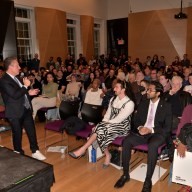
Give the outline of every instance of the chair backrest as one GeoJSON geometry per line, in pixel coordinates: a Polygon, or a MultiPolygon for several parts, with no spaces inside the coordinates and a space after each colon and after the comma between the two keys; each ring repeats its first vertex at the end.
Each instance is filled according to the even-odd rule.
{"type": "Polygon", "coordinates": [[[0,119],[5,119],[5,112],[3,111],[4,112],[0,112],[0,119]]]}
{"type": "Polygon", "coordinates": [[[65,119],[72,116],[78,116],[78,112],[79,106],[80,101],[78,100],[76,101],[62,101],[60,105],[59,110],[60,117],[61,119],[65,119]]]}
{"type": "Polygon", "coordinates": [[[96,124],[102,121],[102,106],[89,104],[85,103],[84,103],[82,107],[81,112],[82,119],[86,122],[91,122],[96,124]]]}

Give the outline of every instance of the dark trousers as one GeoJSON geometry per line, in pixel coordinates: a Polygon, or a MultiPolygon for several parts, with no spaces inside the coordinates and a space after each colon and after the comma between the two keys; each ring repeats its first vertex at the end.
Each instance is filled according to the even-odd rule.
{"type": "Polygon", "coordinates": [[[136,134],[130,133],[125,139],[123,143],[123,150],[122,155],[123,155],[122,159],[123,163],[123,169],[124,175],[129,176],[129,164],[131,157],[131,151],[133,147],[139,145],[144,144],[148,144],[148,148],[147,165],[147,171],[146,180],[151,180],[156,164],[158,156],[158,147],[165,143],[166,139],[166,138],[159,134],[156,134],[156,133],[145,136],[141,136],[136,134]]]}
{"type": "Polygon", "coordinates": [[[21,118],[8,118],[9,121],[12,128],[12,133],[14,150],[19,152],[22,154],[24,154],[24,152],[22,148],[22,129],[25,128],[26,133],[28,137],[30,145],[30,148],[33,154],[36,150],[40,149],[38,147],[36,133],[34,121],[32,117],[32,113],[30,109],[26,109],[25,108],[24,113],[21,118]]]}

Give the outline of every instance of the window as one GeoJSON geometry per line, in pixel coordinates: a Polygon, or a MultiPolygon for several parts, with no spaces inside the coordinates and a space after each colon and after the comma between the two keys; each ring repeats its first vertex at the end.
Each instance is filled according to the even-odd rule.
{"type": "Polygon", "coordinates": [[[99,57],[100,53],[100,24],[95,23],[94,26],[94,52],[96,57],[99,57]]]}
{"type": "Polygon", "coordinates": [[[68,53],[73,56],[73,57],[76,61],[77,57],[77,53],[82,53],[81,41],[80,30],[80,16],[72,14],[67,13],[67,32],[68,48],[68,53]]]}
{"type": "Polygon", "coordinates": [[[68,45],[68,53],[74,57],[72,58],[76,58],[76,28],[75,24],[76,26],[76,21],[71,19],[67,19],[67,29],[68,45]]]}
{"type": "Polygon", "coordinates": [[[16,31],[17,39],[18,55],[25,60],[27,60],[31,59],[33,54],[32,43],[32,10],[25,8],[20,8],[16,7],[15,9],[16,19],[16,31]]]}

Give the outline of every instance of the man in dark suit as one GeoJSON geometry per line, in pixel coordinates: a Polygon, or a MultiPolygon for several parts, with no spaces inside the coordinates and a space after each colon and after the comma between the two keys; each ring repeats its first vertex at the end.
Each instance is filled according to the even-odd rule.
{"type": "Polygon", "coordinates": [[[131,151],[133,147],[139,145],[144,144],[148,144],[147,171],[145,181],[143,187],[142,192],[151,192],[152,184],[151,179],[154,171],[158,156],[158,147],[165,143],[168,138],[169,138],[171,129],[172,117],[172,112],[170,104],[167,103],[159,97],[163,94],[163,89],[162,85],[158,82],[151,82],[148,89],[147,94],[148,100],[145,100],[140,103],[134,118],[134,126],[138,133],[132,133],[127,136],[123,143],[123,174],[119,180],[116,183],[114,187],[116,188],[120,188],[124,186],[124,184],[130,180],[129,171],[129,163],[131,156],[131,151]]]}
{"type": "Polygon", "coordinates": [[[37,73],[39,70],[40,60],[38,58],[39,56],[36,52],[34,56],[34,57],[31,61],[28,67],[28,70],[33,70],[34,69],[37,73]]]}
{"type": "Polygon", "coordinates": [[[35,126],[32,116],[32,107],[29,95],[35,95],[38,93],[38,89],[31,89],[28,91],[27,89],[30,85],[30,80],[24,76],[23,81],[23,85],[16,77],[19,73],[20,67],[16,57],[9,57],[4,60],[4,65],[6,72],[0,80],[0,92],[2,93],[2,97],[5,104],[5,116],[9,121],[12,128],[13,144],[15,150],[21,154],[25,154],[22,148],[22,130],[24,126],[30,143],[30,148],[32,152],[32,157],[41,160],[46,160],[45,156],[40,153],[37,141],[36,135],[35,126]]]}

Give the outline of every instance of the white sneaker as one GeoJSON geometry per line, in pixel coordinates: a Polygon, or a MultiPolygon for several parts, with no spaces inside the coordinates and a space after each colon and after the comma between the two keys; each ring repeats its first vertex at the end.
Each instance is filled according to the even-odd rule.
{"type": "Polygon", "coordinates": [[[42,161],[46,159],[46,157],[38,150],[34,153],[32,153],[32,157],[34,158],[42,161]]]}

